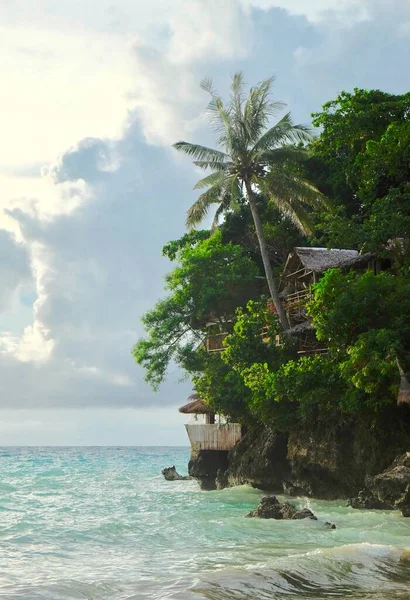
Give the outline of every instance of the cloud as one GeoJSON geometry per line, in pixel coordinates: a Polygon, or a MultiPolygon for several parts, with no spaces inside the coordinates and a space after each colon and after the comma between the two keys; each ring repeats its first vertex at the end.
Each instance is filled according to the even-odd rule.
{"type": "MultiPolygon", "coordinates": [[[[0,397],[0,406],[25,409],[29,431],[36,408],[53,411],[56,427],[60,422],[54,413],[69,406],[74,410],[108,410],[168,406],[181,404],[190,391],[190,383],[178,384],[181,373],[173,372],[160,394],[155,396],[143,382],[143,372],[133,362],[129,351],[142,332],[140,317],[163,293],[163,274],[172,266],[160,256],[163,243],[184,233],[184,213],[195,198],[191,190],[198,175],[187,160],[177,155],[169,146],[179,138],[215,143],[203,117],[208,98],[198,86],[203,77],[212,75],[221,94],[226,95],[230,74],[243,69],[249,85],[276,73],[275,96],[288,103],[297,121],[309,122],[309,114],[342,90],[356,86],[381,88],[396,94],[409,89],[406,60],[410,50],[409,5],[397,0],[387,5],[380,0],[361,2],[367,13],[359,18],[351,13],[354,1],[345,3],[246,0],[174,2],[155,0],[147,6],[120,0],[110,12],[108,0],[103,0],[97,11],[92,0],[84,0],[81,9],[64,0],[58,3],[42,0],[34,15],[28,2],[9,3],[3,30],[8,26],[1,53],[7,87],[3,143],[0,152],[0,313],[0,378],[4,392],[0,397]],[[17,27],[9,26],[21,11],[22,17],[17,27]]],[[[76,441],[73,425],[70,440],[76,441]]]]}
{"type": "Polygon", "coordinates": [[[31,275],[31,271],[29,261],[29,256],[26,248],[20,244],[18,244],[10,233],[0,229],[0,313],[3,313],[10,308],[13,301],[16,297],[19,288],[29,281],[31,275]]]}

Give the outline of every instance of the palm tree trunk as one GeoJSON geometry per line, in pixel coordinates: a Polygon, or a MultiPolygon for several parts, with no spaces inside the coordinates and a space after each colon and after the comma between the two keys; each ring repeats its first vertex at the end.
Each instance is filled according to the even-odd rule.
{"type": "Polygon", "coordinates": [[[277,312],[280,323],[284,331],[289,330],[289,323],[281,301],[279,297],[278,290],[274,280],[265,238],[253,191],[249,181],[244,181],[248,200],[255,226],[266,276],[271,297],[277,312]]]}

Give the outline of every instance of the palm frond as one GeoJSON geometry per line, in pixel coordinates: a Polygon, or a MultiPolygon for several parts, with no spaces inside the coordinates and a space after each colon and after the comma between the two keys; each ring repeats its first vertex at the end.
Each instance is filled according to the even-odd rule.
{"type": "Polygon", "coordinates": [[[233,107],[236,114],[242,114],[242,107],[244,100],[243,90],[244,88],[244,77],[242,72],[236,72],[232,78],[231,91],[232,91],[231,100],[232,107],[233,107]]]}
{"type": "Polygon", "coordinates": [[[204,220],[208,213],[211,205],[220,202],[222,192],[221,188],[215,186],[210,188],[198,197],[197,201],[187,210],[186,225],[188,229],[195,229],[196,226],[204,220]]]}
{"type": "Polygon", "coordinates": [[[312,140],[312,135],[308,127],[301,125],[294,125],[292,121],[291,114],[289,112],[283,116],[281,120],[272,127],[261,136],[254,146],[253,151],[257,152],[272,149],[282,144],[287,143],[296,144],[300,142],[308,142],[312,140]]]}
{"type": "Polygon", "coordinates": [[[278,167],[271,170],[265,178],[257,180],[260,189],[277,207],[282,214],[287,215],[304,234],[312,234],[314,229],[313,221],[309,209],[323,207],[328,209],[329,201],[315,187],[307,181],[282,167],[278,167]]]}
{"type": "Polygon", "coordinates": [[[291,205],[279,198],[272,195],[270,199],[277,207],[283,215],[287,216],[302,233],[308,236],[313,235],[314,231],[314,224],[312,216],[303,205],[296,201],[294,201],[291,205]]]}
{"type": "Polygon", "coordinates": [[[201,160],[199,161],[193,161],[193,164],[198,167],[205,170],[205,169],[209,169],[221,171],[226,171],[231,168],[232,168],[233,163],[231,162],[217,162],[206,160],[201,160]]]}
{"type": "Polygon", "coordinates": [[[200,87],[205,91],[211,95],[213,97],[217,96],[217,92],[214,86],[212,78],[208,77],[204,77],[200,83],[200,87]]]}
{"type": "Polygon", "coordinates": [[[268,166],[271,165],[282,165],[288,162],[301,163],[309,158],[309,153],[305,148],[292,145],[285,145],[274,149],[256,152],[255,160],[262,165],[268,166]]]}
{"type": "Polygon", "coordinates": [[[244,123],[246,127],[249,141],[254,143],[268,124],[274,106],[279,107],[278,103],[274,103],[269,101],[272,85],[275,77],[272,77],[263,81],[250,90],[244,110],[244,123]]]}
{"type": "Polygon", "coordinates": [[[212,220],[211,231],[212,231],[216,230],[219,225],[220,219],[222,215],[226,212],[226,208],[222,202],[218,208],[217,207],[213,221],[212,220]]]}
{"type": "Polygon", "coordinates": [[[226,174],[222,171],[215,171],[197,182],[194,187],[194,189],[201,189],[211,187],[217,185],[222,186],[226,178],[226,174]]]}
{"type": "Polygon", "coordinates": [[[214,162],[223,163],[229,156],[223,152],[200,145],[186,142],[180,141],[172,145],[176,150],[185,154],[198,161],[205,160],[214,162]]]}

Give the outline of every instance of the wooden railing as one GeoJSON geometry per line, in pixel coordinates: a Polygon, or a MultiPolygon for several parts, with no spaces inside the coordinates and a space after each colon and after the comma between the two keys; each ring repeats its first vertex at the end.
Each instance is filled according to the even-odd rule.
{"type": "Polygon", "coordinates": [[[228,333],[224,332],[222,333],[209,335],[206,339],[205,342],[206,349],[208,353],[216,352],[220,352],[226,349],[223,344],[223,340],[227,337],[228,333]]]}
{"type": "Polygon", "coordinates": [[[198,450],[218,450],[229,451],[238,443],[241,438],[241,425],[238,423],[227,423],[225,424],[186,424],[186,428],[192,448],[198,450]]]}

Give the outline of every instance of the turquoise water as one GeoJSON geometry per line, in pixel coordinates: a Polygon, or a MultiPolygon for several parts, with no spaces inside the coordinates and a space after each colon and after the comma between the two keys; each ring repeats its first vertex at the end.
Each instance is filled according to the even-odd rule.
{"type": "Polygon", "coordinates": [[[338,502],[309,502],[302,498],[292,500],[301,506],[308,505],[319,517],[319,521],[267,521],[243,518],[257,503],[262,493],[245,486],[216,492],[201,492],[195,481],[165,482],[160,469],[174,464],[184,474],[189,456],[187,448],[2,448],[0,453],[0,599],[5,600],[166,600],[257,600],[297,598],[312,599],[334,598],[408,600],[410,596],[410,563],[400,562],[403,550],[410,547],[410,521],[393,512],[355,511],[338,502]],[[339,527],[333,532],[322,527],[326,519],[339,527]]]}

